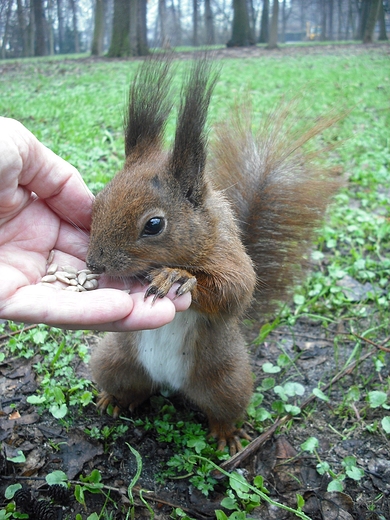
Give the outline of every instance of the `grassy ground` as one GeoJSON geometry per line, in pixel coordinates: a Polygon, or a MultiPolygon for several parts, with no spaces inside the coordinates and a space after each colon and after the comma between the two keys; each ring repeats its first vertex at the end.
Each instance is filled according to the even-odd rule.
{"type": "MultiPolygon", "coordinates": [[[[319,423],[326,407],[326,421],[344,440],[352,436],[387,443],[390,432],[389,365],[390,303],[388,288],[390,277],[390,141],[390,91],[389,46],[365,47],[355,46],[286,48],[275,53],[234,51],[217,53],[223,66],[211,107],[210,123],[228,117],[233,103],[251,100],[256,118],[268,113],[284,98],[297,98],[302,109],[299,116],[309,120],[331,111],[351,110],[348,116],[321,138],[321,144],[338,143],[338,148],[328,154],[327,161],[347,177],[347,186],[338,196],[320,235],[314,257],[315,268],[306,285],[297,289],[292,305],[283,309],[275,321],[263,327],[260,334],[256,322],[248,326],[248,338],[256,340],[252,349],[258,389],[248,418],[253,431],[262,431],[287,412],[293,414],[278,432],[289,434],[299,448],[316,459],[317,473],[328,476],[328,491],[348,492],[358,504],[359,489],[369,472],[360,460],[345,460],[354,450],[347,450],[335,463],[322,448],[324,432],[306,425],[319,423]],[[319,355],[317,372],[301,353],[317,352],[318,344],[327,341],[328,345],[323,366],[331,362],[331,369],[325,378],[319,355]],[[370,366],[354,371],[354,379],[347,379],[346,366],[361,359],[371,347],[370,366]],[[308,394],[301,395],[305,388],[315,388],[318,404],[308,411],[301,408],[308,394]],[[340,376],[338,392],[325,386],[337,372],[340,376]],[[292,416],[303,419],[299,431],[292,428],[292,416]]],[[[61,60],[41,59],[0,62],[0,114],[20,120],[50,148],[77,167],[92,190],[97,191],[122,166],[123,158],[122,119],[128,84],[136,69],[137,61],[90,60],[78,57],[61,60]]],[[[39,350],[50,362],[35,366],[41,382],[39,397],[55,417],[61,417],[61,406],[67,406],[68,428],[77,414],[72,408],[90,406],[93,390],[87,381],[68,373],[70,359],[88,359],[81,333],[70,334],[39,327],[19,334],[19,340],[8,334],[22,329],[13,324],[4,327],[3,353],[32,358],[39,350]]],[[[210,465],[188,463],[192,453],[208,457],[216,456],[206,445],[203,433],[190,421],[179,427],[171,407],[164,405],[151,421],[141,418],[135,426],[146,431],[155,429],[157,442],[174,446],[179,453],[170,459],[165,479],[183,472],[192,474],[191,485],[210,497],[216,484],[210,476],[210,465]],[[179,455],[190,447],[186,463],[179,455]]],[[[232,518],[244,518],[257,503],[262,484],[257,481],[254,491],[231,481],[224,493],[230,501],[224,504],[232,518]]],[[[365,508],[383,520],[382,500],[390,490],[389,484],[370,492],[365,508]]],[[[109,446],[124,431],[113,424],[107,429],[88,427],[89,435],[109,446]]],[[[168,140],[173,137],[173,121],[168,127],[168,140]]],[[[186,516],[182,509],[174,508],[176,517],[186,516]]],[[[310,518],[329,518],[325,516],[308,513],[310,518]]],[[[268,514],[262,518],[290,518],[268,514]]],[[[349,518],[359,518],[356,508],[349,518]]],[[[178,63],[178,77],[184,64],[178,63]]]]}

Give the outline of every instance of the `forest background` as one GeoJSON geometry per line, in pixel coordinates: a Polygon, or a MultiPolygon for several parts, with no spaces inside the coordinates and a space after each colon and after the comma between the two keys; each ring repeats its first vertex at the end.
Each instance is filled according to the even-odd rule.
{"type": "Polygon", "coordinates": [[[166,49],[179,46],[224,45],[231,47],[249,47],[261,42],[271,49],[284,42],[359,40],[365,43],[386,40],[390,24],[390,4],[388,0],[204,0],[0,0],[0,55],[1,59],[86,52],[97,56],[106,54],[110,57],[138,56],[147,55],[152,47],[162,47],[166,49]]]}

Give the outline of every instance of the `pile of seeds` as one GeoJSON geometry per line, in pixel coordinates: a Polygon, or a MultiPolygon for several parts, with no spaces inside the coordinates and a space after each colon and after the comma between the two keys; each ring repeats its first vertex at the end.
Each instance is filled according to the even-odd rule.
{"type": "Polygon", "coordinates": [[[56,263],[52,262],[54,255],[50,254],[48,262],[49,264],[47,270],[46,275],[42,277],[41,282],[44,285],[55,287],[60,287],[57,285],[55,286],[51,285],[55,282],[61,282],[63,289],[76,292],[90,291],[98,288],[98,284],[99,274],[93,273],[87,268],[79,270],[73,266],[69,265],[59,266],[56,263]]]}

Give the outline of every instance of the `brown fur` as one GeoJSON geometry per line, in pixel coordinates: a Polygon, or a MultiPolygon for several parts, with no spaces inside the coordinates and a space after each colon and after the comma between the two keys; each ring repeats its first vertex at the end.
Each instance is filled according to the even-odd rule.
{"type": "MultiPolygon", "coordinates": [[[[142,66],[130,91],[130,106],[126,129],[126,161],[124,167],[97,197],[93,207],[91,238],[87,261],[90,268],[113,276],[146,278],[151,282],[145,296],[163,297],[175,282],[179,283],[178,294],[191,290],[193,312],[181,318],[178,329],[172,328],[179,345],[165,364],[178,363],[186,372],[182,382],[179,374],[171,374],[181,392],[198,405],[208,416],[211,434],[218,437],[220,449],[228,442],[232,454],[240,445],[236,423],[244,413],[252,392],[252,380],[247,351],[239,327],[240,319],[252,302],[257,276],[261,311],[267,312],[295,281],[305,265],[305,256],[314,231],[319,224],[329,200],[339,183],[307,162],[301,148],[304,143],[332,122],[320,123],[302,136],[286,136],[283,130],[287,114],[282,112],[265,124],[258,136],[253,136],[247,118],[238,117],[219,129],[218,138],[212,148],[211,166],[206,169],[207,142],[205,125],[210,98],[216,79],[209,62],[203,59],[194,64],[183,88],[173,149],[169,152],[163,151],[163,132],[171,104],[169,96],[170,70],[166,62],[151,60],[142,66]],[[165,225],[160,232],[151,235],[145,232],[154,216],[164,219],[165,225]]],[[[169,375],[160,376],[159,356],[171,351],[169,344],[156,345],[156,362],[142,351],[150,348],[150,332],[108,334],[93,354],[91,364],[95,380],[103,390],[99,406],[104,409],[114,398],[120,406],[131,409],[171,380],[169,375]]],[[[156,341],[167,341],[163,333],[156,332],[156,341]]]]}
{"type": "Polygon", "coordinates": [[[255,308],[262,313],[268,313],[274,309],[275,304],[285,299],[288,293],[302,278],[309,263],[309,255],[314,235],[320,226],[326,209],[332,196],[342,186],[342,179],[317,164],[318,153],[304,153],[302,147],[311,139],[340,120],[340,115],[323,117],[313,125],[298,129],[293,121],[303,117],[294,100],[270,115],[254,134],[250,115],[245,108],[237,109],[232,119],[219,127],[210,154],[214,185],[225,194],[231,203],[241,229],[243,242],[249,255],[254,262],[258,279],[255,308]]]}

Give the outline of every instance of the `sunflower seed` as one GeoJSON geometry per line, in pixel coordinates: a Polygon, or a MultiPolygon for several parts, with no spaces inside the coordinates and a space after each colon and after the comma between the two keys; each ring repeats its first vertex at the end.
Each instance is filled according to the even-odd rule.
{"type": "Polygon", "coordinates": [[[63,271],[66,271],[68,273],[73,273],[71,274],[77,275],[78,271],[74,266],[68,265],[64,265],[66,266],[62,266],[63,271]]]}
{"type": "Polygon", "coordinates": [[[41,282],[45,282],[49,283],[54,282],[58,279],[57,278],[54,274],[47,274],[41,278],[41,282]]]}
{"type": "Polygon", "coordinates": [[[66,270],[60,272],[69,279],[76,279],[77,277],[77,273],[76,273],[66,270]]]}
{"type": "Polygon", "coordinates": [[[55,253],[54,249],[53,251],[52,249],[49,254],[49,256],[47,260],[47,264],[50,265],[53,261],[55,253]]]}
{"type": "Polygon", "coordinates": [[[97,288],[98,287],[98,283],[96,279],[91,279],[93,280],[88,280],[84,283],[83,287],[87,290],[92,290],[97,288]]]}
{"type": "Polygon", "coordinates": [[[92,280],[96,279],[96,280],[100,278],[100,275],[96,273],[92,273],[91,272],[87,273],[87,280],[92,280]]]}
{"type": "Polygon", "coordinates": [[[59,271],[58,270],[55,274],[57,280],[58,280],[64,283],[69,285],[70,284],[70,280],[69,279],[63,272],[59,271]]]}
{"type": "Polygon", "coordinates": [[[83,285],[87,279],[87,273],[85,272],[80,272],[77,277],[77,279],[80,285],[83,285]]]}
{"type": "Polygon", "coordinates": [[[58,265],[55,263],[51,263],[53,264],[50,264],[47,270],[47,275],[53,275],[58,269],[58,265]]]}

